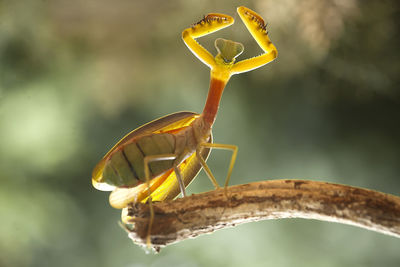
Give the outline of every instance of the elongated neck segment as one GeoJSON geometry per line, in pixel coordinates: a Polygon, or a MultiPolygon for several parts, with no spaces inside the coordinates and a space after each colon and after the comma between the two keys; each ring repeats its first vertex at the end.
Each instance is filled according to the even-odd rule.
{"type": "Polygon", "coordinates": [[[240,55],[243,51],[243,45],[239,43],[232,41],[219,38],[215,41],[215,46],[218,52],[215,58],[211,68],[210,79],[210,86],[208,95],[206,103],[203,112],[203,119],[208,128],[211,128],[216,118],[218,110],[221,97],[224,89],[232,74],[232,67],[234,66],[235,58],[240,55]]]}
{"type": "Polygon", "coordinates": [[[219,106],[220,100],[222,96],[223,91],[228,80],[223,79],[219,79],[211,75],[210,86],[206,103],[202,115],[205,122],[206,123],[211,127],[215,121],[219,106]]]}

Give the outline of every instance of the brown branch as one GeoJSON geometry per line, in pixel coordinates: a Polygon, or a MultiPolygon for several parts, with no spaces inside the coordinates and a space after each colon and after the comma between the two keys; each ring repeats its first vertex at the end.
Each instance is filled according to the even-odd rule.
{"type": "MultiPolygon", "coordinates": [[[[262,220],[286,218],[297,218],[314,219],[349,224],[397,237],[400,237],[400,197],[365,189],[323,182],[300,180],[272,180],[228,187],[226,191],[221,189],[174,200],[154,203],[155,217],[152,229],[151,240],[153,248],[158,251],[161,247],[206,233],[243,223],[262,220]]],[[[148,204],[133,204],[128,207],[128,214],[135,217],[129,222],[129,237],[138,245],[145,245],[149,213],[148,204]]]]}

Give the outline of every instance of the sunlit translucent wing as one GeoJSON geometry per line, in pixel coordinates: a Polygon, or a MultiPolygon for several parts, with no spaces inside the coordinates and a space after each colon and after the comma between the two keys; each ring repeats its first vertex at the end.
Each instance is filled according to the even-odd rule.
{"type": "MultiPolygon", "coordinates": [[[[179,195],[180,191],[175,172],[170,170],[165,173],[155,178],[150,181],[150,188],[151,196],[153,201],[161,201],[173,199],[179,195]]],[[[111,206],[115,208],[124,208],[129,202],[146,202],[148,198],[148,191],[147,184],[144,183],[132,188],[117,188],[110,194],[109,201],[111,206]]],[[[194,153],[181,163],[178,168],[180,169],[183,182],[186,188],[196,176],[201,169],[201,165],[197,159],[195,153],[194,153]]],[[[203,149],[202,156],[206,160],[210,152],[210,149],[203,149]]],[[[209,142],[212,143],[211,135],[209,142]]]]}
{"type": "MultiPolygon", "coordinates": [[[[110,204],[116,208],[123,208],[128,203],[132,201],[145,201],[145,198],[148,196],[147,185],[142,183],[132,188],[118,188],[109,185],[103,181],[103,175],[107,162],[113,153],[117,152],[118,148],[128,143],[137,138],[147,135],[174,131],[178,131],[190,125],[199,115],[191,112],[179,112],[157,119],[136,129],[127,135],[116,144],[103,158],[96,166],[92,175],[92,182],[94,187],[99,190],[108,191],[114,190],[110,197],[110,204]]],[[[150,182],[150,192],[157,190],[157,200],[171,199],[175,197],[179,194],[179,189],[175,175],[171,168],[162,173],[158,176],[153,178],[150,182]]],[[[180,167],[185,185],[188,185],[198,173],[201,167],[194,154],[184,161],[180,167]]],[[[208,158],[209,150],[204,149],[202,153],[204,158],[208,158]]]]}
{"type": "Polygon", "coordinates": [[[159,133],[181,128],[189,125],[195,118],[199,116],[198,114],[191,112],[178,112],[160,118],[150,122],[134,130],[128,134],[123,138],[111,149],[107,153],[99,163],[95,167],[92,173],[92,182],[94,187],[99,190],[106,191],[111,191],[115,189],[115,187],[107,185],[108,184],[102,182],[104,168],[106,162],[109,158],[112,152],[114,152],[117,148],[130,141],[141,136],[153,133],[159,133]]]}

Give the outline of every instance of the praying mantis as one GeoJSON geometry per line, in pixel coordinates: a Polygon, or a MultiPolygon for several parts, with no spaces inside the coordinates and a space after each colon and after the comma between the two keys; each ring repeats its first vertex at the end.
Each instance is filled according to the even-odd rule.
{"type": "Polygon", "coordinates": [[[148,228],[147,244],[150,244],[150,236],[153,214],[152,201],[161,201],[173,199],[181,192],[183,197],[186,196],[186,188],[199,172],[203,168],[216,189],[220,187],[206,162],[211,149],[221,149],[233,151],[224,187],[228,185],[237,155],[238,148],[234,145],[213,143],[212,136],[212,127],[215,121],[223,91],[231,76],[256,69],[274,60],[277,56],[277,50],[268,37],[264,21],[260,15],[244,6],[236,8],[239,16],[252,36],[265,53],[255,57],[236,62],[236,58],[244,51],[243,44],[236,42],[219,38],[214,42],[218,53],[215,57],[197,42],[196,39],[223,29],[233,24],[234,20],[231,16],[217,13],[210,13],[198,22],[182,32],[182,39],[191,52],[202,62],[211,69],[209,91],[203,112],[199,114],[192,112],[179,112],[157,119],[134,130],[128,134],[115,145],[100,161],[95,167],[92,174],[92,184],[97,190],[112,191],[109,200],[111,206],[120,209],[124,208],[130,203],[149,202],[151,217],[148,228]]]}

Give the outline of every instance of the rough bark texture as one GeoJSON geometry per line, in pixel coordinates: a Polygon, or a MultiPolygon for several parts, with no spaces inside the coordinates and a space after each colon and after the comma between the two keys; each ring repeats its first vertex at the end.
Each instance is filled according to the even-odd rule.
{"type": "MultiPolygon", "coordinates": [[[[174,200],[154,203],[155,218],[151,232],[152,247],[157,251],[164,246],[213,231],[243,223],[268,219],[297,218],[313,219],[336,222],[353,225],[393,236],[400,237],[400,198],[395,196],[366,189],[323,182],[300,180],[272,180],[228,187],[226,190],[221,189],[174,200]]],[[[148,204],[130,204],[127,209],[128,215],[133,216],[129,223],[129,236],[136,244],[145,246],[149,213],[148,204]]]]}

